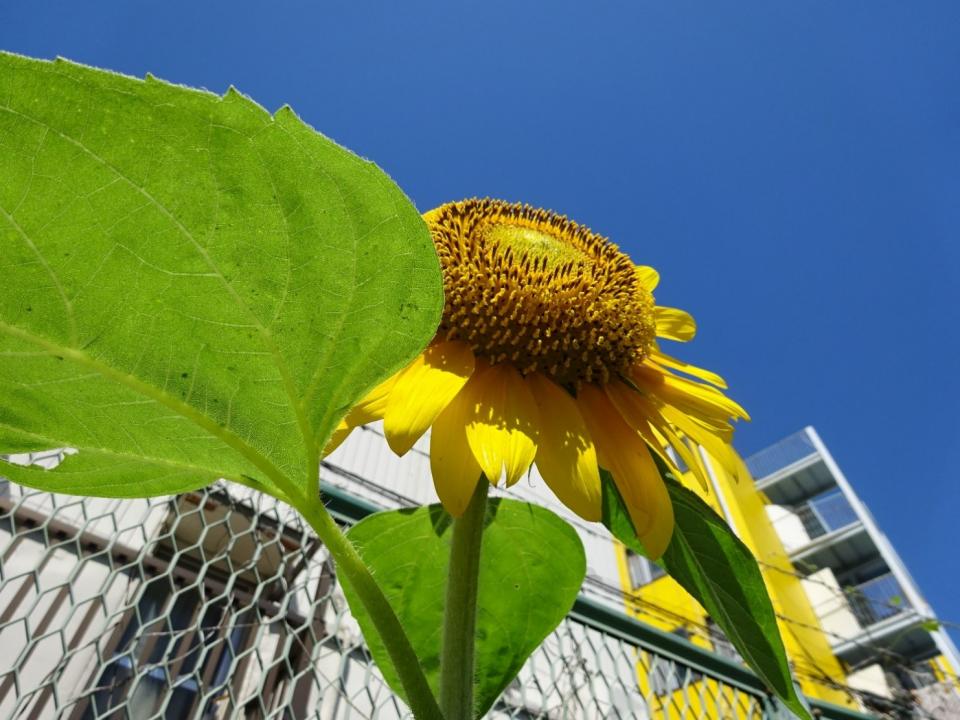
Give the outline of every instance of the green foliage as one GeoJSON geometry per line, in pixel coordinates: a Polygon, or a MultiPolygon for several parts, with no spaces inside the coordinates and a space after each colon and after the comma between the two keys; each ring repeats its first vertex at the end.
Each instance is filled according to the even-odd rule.
{"type": "MultiPolygon", "coordinates": [[[[668,475],[665,466],[659,464],[673,503],[676,523],[672,539],[660,562],[667,572],[699,602],[724,632],[747,663],[790,710],[802,718],[810,717],[795,689],[773,607],[757,563],[751,552],[735,535],[727,524],[701,499],[668,475]]],[[[610,474],[602,470],[603,498],[603,522],[613,535],[635,552],[646,554],[633,527],[627,510],[610,474]]]]}
{"type": "MultiPolygon", "coordinates": [[[[570,525],[546,509],[518,501],[495,499],[488,501],[479,578],[476,657],[475,716],[483,716],[519,671],[527,658],[570,610],[585,576],[586,564],[581,541],[570,525]]],[[[348,532],[402,622],[435,693],[439,682],[441,639],[452,519],[438,504],[415,509],[376,513],[361,521],[348,532]]],[[[373,625],[346,582],[344,589],[377,664],[394,690],[400,692],[395,671],[382,645],[369,630],[373,625]]]]}
{"type": "Polygon", "coordinates": [[[284,497],[316,498],[319,454],[334,425],[358,396],[409,360],[433,335],[442,307],[441,274],[427,228],[412,204],[382,171],[309,128],[287,107],[272,115],[233,89],[221,97],[148,78],[139,80],[62,61],[44,62],[0,53],[0,305],[0,453],[70,446],[80,450],[52,471],[4,464],[1,473],[21,483],[46,490],[104,496],[143,496],[186,491],[222,477],[284,497]]]}
{"type": "MultiPolygon", "coordinates": [[[[285,107],[273,115],[232,89],[222,97],[157,81],[139,80],[62,61],[44,62],[0,53],[0,383],[0,453],[69,447],[79,450],[52,471],[3,463],[0,474],[29,486],[58,492],[117,497],[173,494],[226,478],[286,500],[303,510],[340,562],[344,584],[373,655],[396,692],[418,687],[408,672],[403,685],[376,628],[389,630],[394,657],[405,657],[403,634],[382,602],[375,625],[368,608],[378,608],[376,586],[317,503],[319,457],[335,424],[357,398],[420,351],[435,332],[443,302],[440,268],[426,226],[411,203],[383,172],[315,132],[285,107]]],[[[475,692],[478,715],[487,711],[528,657],[569,611],[585,574],[584,552],[575,531],[547,509],[496,499],[488,505],[480,579],[475,692]]],[[[770,601],[755,561],[726,525],[699,498],[668,478],[678,524],[662,564],[708,610],[748,662],[793,711],[807,717],[793,686],[770,601]]],[[[432,506],[372,515],[349,532],[405,628],[431,686],[437,689],[450,516],[432,506]]],[[[627,546],[642,551],[615,485],[604,475],[604,522],[627,546]]],[[[414,706],[433,712],[424,683],[414,706]]]]}

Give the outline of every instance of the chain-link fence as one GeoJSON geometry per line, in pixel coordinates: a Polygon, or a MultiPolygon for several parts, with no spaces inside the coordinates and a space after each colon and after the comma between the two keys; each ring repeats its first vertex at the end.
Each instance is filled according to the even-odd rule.
{"type": "MultiPolygon", "coordinates": [[[[63,718],[73,720],[172,718],[283,718],[396,718],[410,715],[404,705],[390,692],[369,656],[343,598],[325,550],[295,512],[272,499],[224,484],[171,498],[111,500],[41,493],[0,480],[0,718],[63,718]]],[[[770,718],[772,706],[756,683],[746,683],[681,657],[622,628],[613,628],[575,611],[548,638],[496,704],[491,718],[770,718]]],[[[39,456],[32,461],[56,463],[57,458],[39,456]]]]}

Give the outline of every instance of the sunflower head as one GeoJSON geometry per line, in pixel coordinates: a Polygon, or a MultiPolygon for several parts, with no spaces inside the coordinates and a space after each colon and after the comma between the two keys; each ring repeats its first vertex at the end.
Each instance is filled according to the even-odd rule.
{"type": "Polygon", "coordinates": [[[445,508],[455,516],[463,513],[481,474],[494,483],[514,484],[533,464],[559,499],[585,520],[601,519],[600,466],[610,471],[640,537],[652,558],[664,552],[673,530],[673,507],[653,456],[671,464],[679,456],[706,487],[706,473],[694,448],[699,445],[734,476],[739,465],[731,446],[732,420],[748,415],[718,389],[727,387],[719,376],[666,355],[660,350],[658,339],[687,341],[695,334],[693,319],[681,310],[656,306],[652,295],[660,277],[651,267],[637,266],[609,240],[550,211],[494,200],[467,200],[442,206],[425,215],[441,262],[446,300],[441,324],[434,340],[411,364],[370,392],[344,419],[328,447],[328,453],[352,428],[381,418],[389,447],[402,455],[430,428],[430,456],[434,485],[445,508]]]}
{"type": "Polygon", "coordinates": [[[491,364],[510,363],[525,375],[539,371],[560,385],[574,388],[584,382],[606,382],[625,373],[652,351],[656,333],[653,296],[641,282],[630,259],[607,239],[562,216],[526,205],[476,199],[447,204],[426,215],[443,270],[446,302],[439,333],[446,339],[466,341],[477,356],[491,364]]]}

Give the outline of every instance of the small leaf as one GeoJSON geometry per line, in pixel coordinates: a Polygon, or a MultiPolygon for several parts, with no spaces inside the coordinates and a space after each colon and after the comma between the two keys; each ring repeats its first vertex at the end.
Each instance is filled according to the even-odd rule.
{"type": "Polygon", "coordinates": [[[432,337],[442,308],[441,274],[428,230],[413,205],[383,172],[309,128],[287,107],[272,115],[235,90],[221,97],[148,78],[140,80],[63,61],[46,62],[0,53],[0,420],[0,454],[71,446],[80,450],[51,471],[0,463],[0,473],[30,486],[60,492],[122,497],[167,494],[202,486],[222,477],[282,496],[317,497],[319,453],[336,422],[359,395],[412,358],[432,337]]]}
{"type": "MultiPolygon", "coordinates": [[[[673,503],[676,523],[672,539],[660,562],[667,572],[697,600],[724,632],[750,667],[795,715],[809,720],[810,716],[795,688],[772,604],[755,558],[724,521],[702,499],[679,483],[659,465],[673,503]]],[[[610,474],[602,470],[603,502],[603,524],[630,549],[642,554],[646,553],[631,523],[627,510],[610,474]]]]}
{"type": "MultiPolygon", "coordinates": [[[[542,507],[512,500],[492,499],[488,503],[481,555],[476,640],[475,714],[482,717],[515,677],[528,657],[567,614],[575,601],[586,572],[585,554],[577,533],[565,521],[542,507]]],[[[347,532],[393,607],[410,639],[433,690],[438,693],[442,624],[449,550],[451,519],[438,504],[411,510],[380,512],[365,518],[347,532]]],[[[343,587],[373,656],[392,689],[403,696],[394,668],[366,613],[345,581],[343,587]]]]}

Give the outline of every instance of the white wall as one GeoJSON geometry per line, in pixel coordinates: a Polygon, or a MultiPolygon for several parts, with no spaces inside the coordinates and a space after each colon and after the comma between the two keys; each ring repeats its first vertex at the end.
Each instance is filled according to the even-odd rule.
{"type": "Polygon", "coordinates": [[[875,663],[848,674],[847,679],[847,685],[852,688],[866,692],[889,699],[893,700],[893,694],[887,681],[885,673],[881,665],[875,663]]]}
{"type": "Polygon", "coordinates": [[[824,568],[800,580],[823,629],[831,643],[835,645],[843,641],[857,637],[863,630],[850,608],[846,597],[830,568],[824,568]]]}
{"type": "Polygon", "coordinates": [[[790,552],[808,544],[811,539],[798,515],[781,505],[770,504],[765,506],[768,517],[786,550],[790,552]]]}

